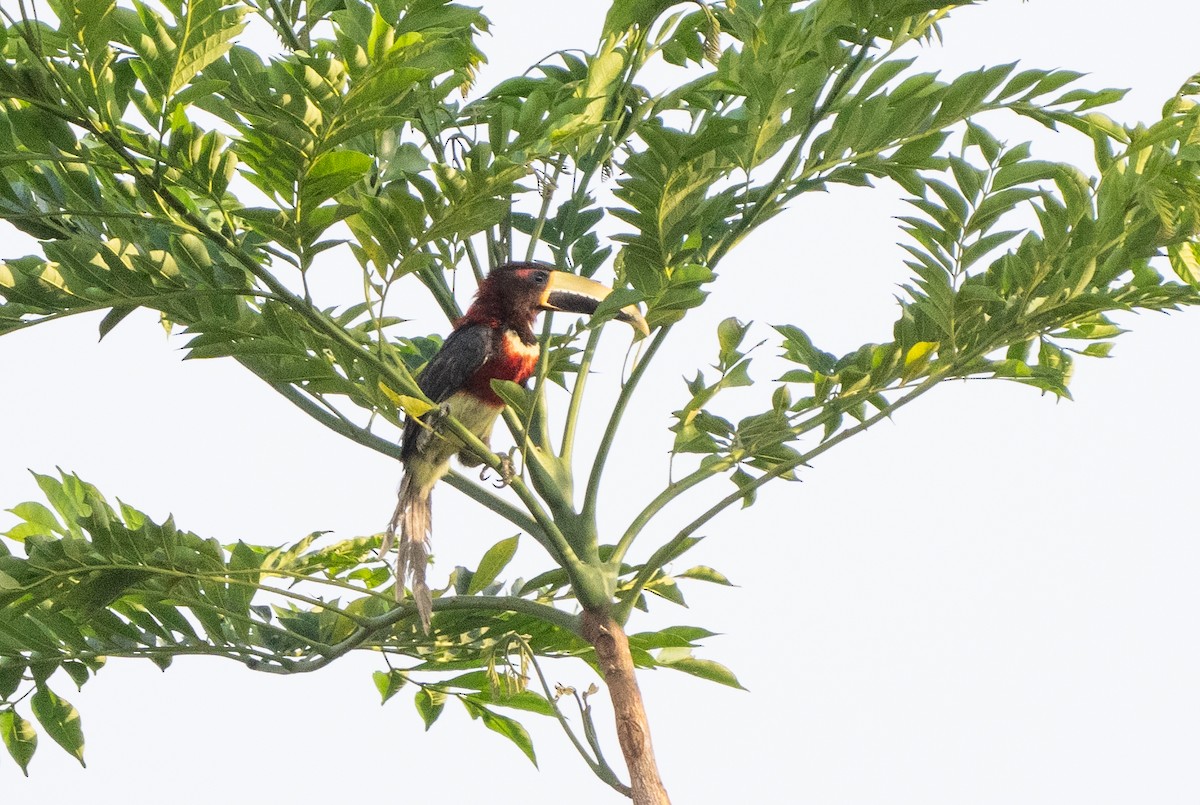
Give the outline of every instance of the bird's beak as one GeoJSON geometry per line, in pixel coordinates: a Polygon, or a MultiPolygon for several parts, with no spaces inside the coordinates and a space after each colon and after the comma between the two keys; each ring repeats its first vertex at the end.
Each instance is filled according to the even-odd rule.
{"type": "MultiPolygon", "coordinates": [[[[595,312],[602,301],[612,293],[612,289],[598,282],[563,271],[550,271],[546,287],[539,301],[539,307],[545,310],[590,314],[595,312]]],[[[615,318],[627,323],[643,335],[649,335],[649,327],[637,305],[626,305],[616,314],[615,318]]]]}

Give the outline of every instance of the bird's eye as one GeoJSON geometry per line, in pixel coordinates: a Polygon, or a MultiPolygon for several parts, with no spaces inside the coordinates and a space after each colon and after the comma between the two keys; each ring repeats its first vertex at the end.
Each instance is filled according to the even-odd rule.
{"type": "Polygon", "coordinates": [[[544,285],[548,280],[548,272],[544,271],[538,271],[533,274],[533,279],[536,285],[544,285]]]}

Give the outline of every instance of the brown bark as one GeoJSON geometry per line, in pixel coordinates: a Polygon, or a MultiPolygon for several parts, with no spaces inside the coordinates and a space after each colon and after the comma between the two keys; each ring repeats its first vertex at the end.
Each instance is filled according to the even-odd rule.
{"type": "Polygon", "coordinates": [[[609,614],[585,610],[582,617],[583,635],[595,648],[603,678],[609,691],[614,710],[619,742],[630,774],[633,805],[670,805],[670,800],[660,778],[652,748],[649,728],[640,691],[637,684],[627,636],[609,614]]]}

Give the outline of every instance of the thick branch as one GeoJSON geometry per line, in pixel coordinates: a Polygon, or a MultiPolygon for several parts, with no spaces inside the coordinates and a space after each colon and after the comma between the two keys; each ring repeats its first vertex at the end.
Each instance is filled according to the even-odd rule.
{"type": "Polygon", "coordinates": [[[627,637],[619,624],[607,613],[585,610],[582,616],[582,633],[595,649],[601,673],[608,688],[614,711],[618,738],[630,775],[633,805],[670,805],[670,800],[661,780],[653,752],[650,733],[643,702],[636,680],[633,662],[627,637]]]}

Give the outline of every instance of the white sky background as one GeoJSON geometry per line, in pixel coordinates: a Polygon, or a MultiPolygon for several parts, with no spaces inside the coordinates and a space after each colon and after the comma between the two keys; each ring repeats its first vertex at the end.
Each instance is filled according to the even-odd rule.
{"type": "MultiPolygon", "coordinates": [[[[1193,459],[1200,441],[1186,414],[1198,389],[1193,346],[1200,337],[1200,311],[1122,317],[1127,329],[1110,360],[1079,359],[1071,403],[1000,381],[949,384],[820,459],[801,484],[768,486],[753,509],[720,517],[703,532],[710,538],[679,564],[712,564],[740,587],[686,586],[690,611],[662,603],[632,631],[672,623],[703,625],[721,633],[701,654],[731,666],[751,693],[735,691],[668,671],[641,674],[661,770],[675,803],[1194,803],[1200,800],[1200,595],[1193,459]]],[[[309,676],[286,678],[253,673],[225,660],[181,659],[165,675],[148,662],[114,661],[79,693],[63,678],[56,688],[80,709],[88,742],[86,772],[44,735],[27,781],[7,756],[0,757],[0,800],[15,805],[53,805],[78,796],[103,804],[395,801],[548,805],[622,801],[589,773],[550,721],[528,715],[542,770],[450,702],[440,722],[425,734],[406,691],[381,708],[369,674],[381,665],[364,654],[309,676]]],[[[8,506],[40,495],[26,469],[67,469],[161,520],[170,511],[182,527],[227,542],[281,543],[322,528],[346,537],[377,531],[389,515],[399,472],[395,463],[324,430],[231,362],[180,362],[180,341],[166,341],[151,314],[133,316],[97,346],[95,316],[48,325],[0,338],[0,504],[8,506]]],[[[639,394],[644,423],[626,433],[614,458],[644,473],[606,490],[610,528],[625,522],[665,477],[668,414],[685,400],[680,376],[714,361],[714,323],[729,314],[766,323],[796,323],[834,353],[888,337],[898,284],[908,279],[896,241],[894,192],[855,189],[805,200],[738,249],[724,264],[710,305],[677,327],[654,381],[639,394]]],[[[1182,0],[1148,0],[1105,14],[1100,3],[994,0],[944,23],[945,45],[924,48],[922,62],[949,75],[1020,58],[1023,65],[1089,71],[1087,87],[1132,86],[1113,117],[1146,120],[1200,64],[1194,45],[1200,5],[1182,0]]],[[[494,24],[484,88],[559,47],[592,48],[606,3],[500,0],[483,4],[494,24]]],[[[438,493],[435,581],[512,530],[479,518],[477,506],[447,488],[438,493]]],[[[719,480],[675,514],[682,523],[732,487],[719,480]]],[[[548,667],[551,680],[585,687],[591,676],[581,665],[548,667]]],[[[1049,134],[995,119],[991,131],[1015,141],[1049,134]]],[[[590,390],[618,377],[621,356],[614,351],[590,390]]],[[[545,565],[529,540],[513,569],[545,565]]],[[[1035,155],[1059,155],[1059,146],[1038,145],[1035,155]]]]}

